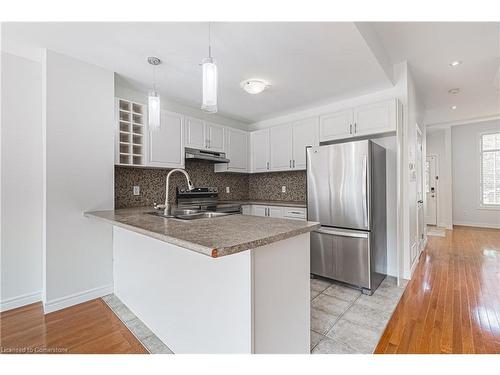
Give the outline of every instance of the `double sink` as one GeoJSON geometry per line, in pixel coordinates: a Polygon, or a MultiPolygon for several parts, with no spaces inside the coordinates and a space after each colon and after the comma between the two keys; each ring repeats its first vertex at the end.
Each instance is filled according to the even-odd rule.
{"type": "Polygon", "coordinates": [[[238,214],[241,212],[225,212],[211,211],[207,211],[192,209],[176,209],[170,214],[166,214],[163,210],[148,212],[146,213],[148,214],[165,218],[174,218],[184,220],[193,220],[198,219],[213,218],[231,215],[238,214]]]}

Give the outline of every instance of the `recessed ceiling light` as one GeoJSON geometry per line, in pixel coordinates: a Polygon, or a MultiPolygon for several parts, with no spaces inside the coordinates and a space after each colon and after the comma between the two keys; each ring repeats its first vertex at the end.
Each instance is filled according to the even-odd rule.
{"type": "Polygon", "coordinates": [[[460,89],[458,88],[453,88],[449,90],[448,89],[448,93],[454,95],[458,94],[460,91],[460,89]]]}
{"type": "Polygon", "coordinates": [[[452,111],[453,110],[457,109],[457,107],[458,106],[454,105],[452,106],[451,107],[452,111]]]}
{"type": "Polygon", "coordinates": [[[452,61],[449,65],[452,67],[455,67],[461,65],[462,63],[462,61],[458,60],[454,60],[456,61],[452,61]]]}
{"type": "Polygon", "coordinates": [[[245,80],[240,83],[240,85],[247,93],[252,94],[258,94],[265,90],[269,85],[266,81],[259,79],[251,79],[249,80],[245,80]]]}

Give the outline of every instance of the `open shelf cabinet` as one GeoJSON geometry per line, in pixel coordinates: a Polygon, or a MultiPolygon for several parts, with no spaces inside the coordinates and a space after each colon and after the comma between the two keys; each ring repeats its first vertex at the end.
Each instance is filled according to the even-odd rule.
{"type": "Polygon", "coordinates": [[[142,104],[123,99],[117,98],[115,103],[116,109],[116,119],[117,123],[116,130],[116,153],[115,164],[122,165],[145,165],[145,127],[146,122],[145,120],[146,106],[142,104]]]}

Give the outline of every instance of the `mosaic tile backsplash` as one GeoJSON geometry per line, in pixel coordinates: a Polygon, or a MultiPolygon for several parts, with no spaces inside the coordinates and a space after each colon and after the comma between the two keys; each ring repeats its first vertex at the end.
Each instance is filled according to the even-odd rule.
{"type": "MultiPolygon", "coordinates": [[[[269,200],[306,201],[306,175],[304,171],[263,173],[259,174],[215,173],[213,169],[213,164],[191,161],[187,161],[185,167],[192,180],[193,184],[198,187],[217,187],[219,191],[219,200],[269,200]],[[286,186],[286,193],[281,193],[282,185],[286,186]],[[226,193],[226,187],[230,187],[230,193],[226,193]]],[[[115,166],[115,208],[151,206],[155,203],[163,203],[165,198],[165,178],[169,171],[168,169],[123,167],[115,166]],[[136,196],[132,195],[134,185],[140,186],[140,194],[136,196]]],[[[171,202],[175,202],[175,188],[186,186],[184,175],[175,173],[171,176],[169,196],[171,202]]]]}

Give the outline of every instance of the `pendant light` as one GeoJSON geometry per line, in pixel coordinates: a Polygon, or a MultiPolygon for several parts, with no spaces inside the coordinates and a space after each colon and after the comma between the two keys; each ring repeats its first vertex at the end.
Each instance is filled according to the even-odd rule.
{"type": "Polygon", "coordinates": [[[208,57],[202,60],[202,71],[203,79],[202,104],[201,109],[206,112],[211,113],[217,113],[217,88],[218,82],[217,67],[214,60],[211,55],[211,23],[209,23],[208,28],[208,57]]]}
{"type": "Polygon", "coordinates": [[[160,130],[160,94],[156,91],[155,78],[156,68],[161,62],[160,58],[154,57],[148,57],[147,62],[153,66],[153,86],[148,95],[148,125],[150,130],[155,131],[160,130]]]}

